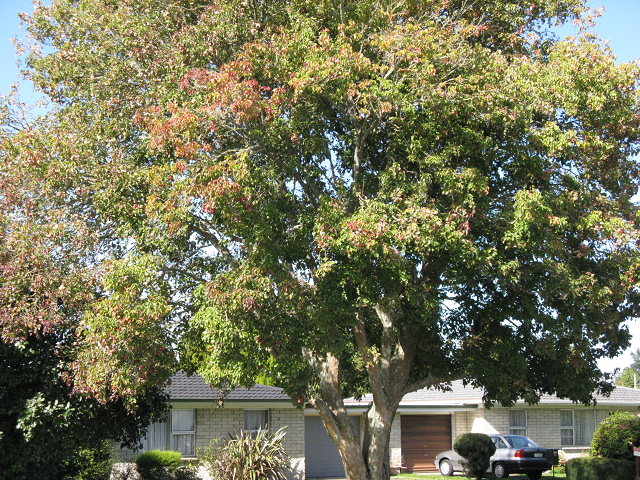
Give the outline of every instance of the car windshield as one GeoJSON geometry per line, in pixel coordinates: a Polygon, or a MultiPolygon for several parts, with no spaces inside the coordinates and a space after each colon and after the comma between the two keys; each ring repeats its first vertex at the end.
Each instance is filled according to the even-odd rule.
{"type": "Polygon", "coordinates": [[[523,436],[511,436],[506,438],[507,442],[514,448],[519,448],[530,447],[539,448],[537,444],[528,438],[523,436]]]}

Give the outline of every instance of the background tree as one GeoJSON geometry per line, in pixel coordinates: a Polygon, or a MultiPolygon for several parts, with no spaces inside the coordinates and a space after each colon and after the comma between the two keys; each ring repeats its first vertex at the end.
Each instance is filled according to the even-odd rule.
{"type": "Polygon", "coordinates": [[[96,399],[71,394],[72,388],[60,377],[66,372],[65,359],[71,346],[68,338],[49,334],[14,343],[0,342],[0,449],[0,466],[5,477],[20,480],[46,477],[55,480],[75,479],[88,471],[102,473],[102,476],[81,476],[88,479],[108,479],[111,465],[112,441],[120,441],[131,448],[137,446],[149,423],[161,418],[167,407],[167,399],[158,387],[135,398],[138,407],[133,414],[121,399],[101,405],[96,399]],[[106,465],[106,471],[99,472],[99,464],[106,465]]]}
{"type": "MultiPolygon", "coordinates": [[[[551,0],[528,5],[507,1],[248,1],[63,0],[24,19],[36,44],[27,58],[27,74],[57,106],[41,123],[13,134],[3,143],[5,230],[18,245],[29,240],[16,234],[25,217],[43,240],[45,258],[66,250],[64,278],[91,277],[92,297],[79,303],[74,387],[99,399],[128,397],[165,380],[175,366],[170,348],[178,344],[183,369],[198,370],[212,384],[250,385],[259,374],[270,376],[298,402],[313,404],[338,447],[349,479],[388,477],[388,434],[399,402],[406,393],[425,387],[446,388],[447,382],[461,378],[485,389],[485,401],[509,404],[520,398],[534,404],[544,392],[588,403],[594,392],[612,389],[595,364],[598,358],[615,355],[628,345],[628,333],[621,323],[638,313],[637,209],[630,200],[638,188],[638,77],[637,64],[616,65],[611,52],[588,32],[589,20],[580,0],[551,0]],[[353,429],[342,400],[370,391],[374,399],[364,417],[362,446],[353,429]],[[559,43],[545,28],[568,19],[584,25],[579,37],[559,43]],[[68,236],[50,237],[42,226],[61,223],[68,236]],[[68,248],[78,231],[85,248],[68,248]]],[[[1,323],[4,332],[37,328],[11,313],[1,323]]]]}
{"type": "Polygon", "coordinates": [[[637,379],[640,378],[640,349],[635,350],[637,351],[631,353],[633,361],[630,366],[624,368],[620,374],[616,377],[615,381],[616,385],[624,386],[632,388],[635,388],[637,383],[637,379]]]}

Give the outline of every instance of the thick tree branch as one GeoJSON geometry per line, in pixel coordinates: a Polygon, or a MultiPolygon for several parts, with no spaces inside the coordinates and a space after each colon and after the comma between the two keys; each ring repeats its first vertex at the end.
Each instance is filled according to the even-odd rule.
{"type": "Polygon", "coordinates": [[[220,253],[230,266],[234,267],[238,265],[238,262],[233,256],[226,246],[224,246],[216,236],[194,224],[190,224],[190,229],[201,236],[205,239],[209,241],[214,248],[220,253]]]}

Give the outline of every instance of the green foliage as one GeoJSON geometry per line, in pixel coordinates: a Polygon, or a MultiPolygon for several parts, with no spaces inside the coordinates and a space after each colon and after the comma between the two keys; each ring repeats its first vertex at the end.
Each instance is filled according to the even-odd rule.
{"type": "Polygon", "coordinates": [[[478,479],[482,478],[490,466],[490,457],[495,453],[496,447],[490,437],[484,434],[476,433],[466,433],[457,437],[452,448],[464,458],[464,467],[468,476],[478,479]]]}
{"type": "Polygon", "coordinates": [[[462,378],[484,389],[486,403],[537,402],[544,392],[584,403],[613,387],[597,366],[598,358],[615,356],[630,343],[625,321],[640,314],[640,213],[632,201],[640,185],[637,155],[640,148],[639,64],[616,65],[614,54],[590,32],[593,20],[580,0],[515,1],[371,0],[348,2],[209,0],[58,0],[50,6],[39,4],[24,20],[35,47],[27,50],[26,73],[53,103],[47,115],[21,129],[10,108],[0,110],[0,305],[0,336],[11,340],[64,327],[76,341],[70,371],[75,390],[105,403],[119,397],[133,410],[132,398],[165,381],[177,366],[201,373],[212,384],[250,386],[261,374],[283,388],[298,405],[313,404],[353,460],[351,478],[380,477],[393,412],[405,393],[462,378]],[[345,397],[373,393],[374,402],[363,426],[371,439],[362,455],[341,402],[345,397]],[[575,20],[582,30],[572,41],[556,41],[546,26],[575,20]]]}
{"type": "Polygon", "coordinates": [[[68,480],[72,479],[95,480],[107,478],[111,463],[112,442],[118,440],[130,447],[135,446],[149,424],[162,416],[167,407],[165,395],[157,388],[135,398],[137,408],[135,412],[129,411],[121,400],[102,404],[92,398],[72,394],[73,387],[61,377],[67,370],[69,348],[69,338],[45,334],[19,342],[11,343],[0,341],[0,442],[0,469],[6,477],[16,480],[28,480],[40,478],[45,471],[51,480],[68,480]]]}
{"type": "Polygon", "coordinates": [[[137,455],[135,459],[137,470],[142,480],[158,480],[175,471],[180,467],[182,460],[181,452],[171,451],[151,450],[137,455]]]}
{"type": "Polygon", "coordinates": [[[640,381],[640,375],[639,371],[631,367],[625,367],[620,374],[616,376],[615,381],[616,385],[621,386],[632,388],[636,387],[638,381],[640,381]]]}
{"type": "Polygon", "coordinates": [[[635,466],[634,462],[627,460],[609,458],[589,457],[579,457],[570,459],[566,465],[566,476],[567,480],[633,480],[635,477],[635,466]]]}
{"type": "Polygon", "coordinates": [[[558,455],[559,453],[558,464],[554,469],[554,473],[566,474],[566,466],[567,460],[565,452],[563,450],[559,450],[558,455]]]}
{"type": "Polygon", "coordinates": [[[634,460],[633,447],[640,447],[640,417],[630,412],[617,412],[612,414],[600,423],[594,433],[591,444],[591,456],[606,457],[604,458],[634,460]]]}
{"type": "Polygon", "coordinates": [[[115,462],[113,442],[107,439],[101,441],[96,447],[79,449],[72,458],[67,459],[67,462],[75,466],[69,469],[75,472],[64,480],[110,480],[112,469],[115,462]]]}
{"type": "Polygon", "coordinates": [[[289,469],[288,464],[289,458],[282,445],[282,441],[285,435],[284,429],[282,428],[273,434],[269,434],[267,430],[260,430],[254,434],[242,430],[220,447],[217,440],[208,447],[202,451],[198,452],[198,456],[206,466],[211,476],[216,480],[283,480],[287,478],[286,473],[289,469]]]}
{"type": "Polygon", "coordinates": [[[631,388],[635,388],[637,383],[640,382],[640,349],[638,349],[632,353],[633,363],[629,366],[624,368],[620,374],[615,378],[616,385],[623,386],[631,388]]]}

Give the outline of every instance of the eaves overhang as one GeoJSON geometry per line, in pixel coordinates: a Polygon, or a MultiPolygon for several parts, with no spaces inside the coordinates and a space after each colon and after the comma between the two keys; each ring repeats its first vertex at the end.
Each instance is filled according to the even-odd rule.
{"type": "Polygon", "coordinates": [[[226,400],[222,402],[210,399],[203,400],[185,399],[171,399],[169,402],[173,409],[209,409],[213,410],[218,409],[249,409],[254,410],[277,409],[296,409],[297,407],[289,400],[270,400],[268,401],[256,399],[234,400],[226,400]]]}
{"type": "MultiPolygon", "coordinates": [[[[478,404],[468,403],[462,403],[460,404],[443,404],[421,405],[416,404],[412,405],[400,405],[397,410],[397,413],[404,414],[445,414],[462,411],[474,410],[478,408],[478,404]]],[[[357,405],[345,405],[347,411],[353,415],[358,415],[368,412],[368,405],[359,404],[357,405]]],[[[305,416],[317,416],[319,415],[317,411],[311,407],[307,407],[305,410],[305,416]]]]}

